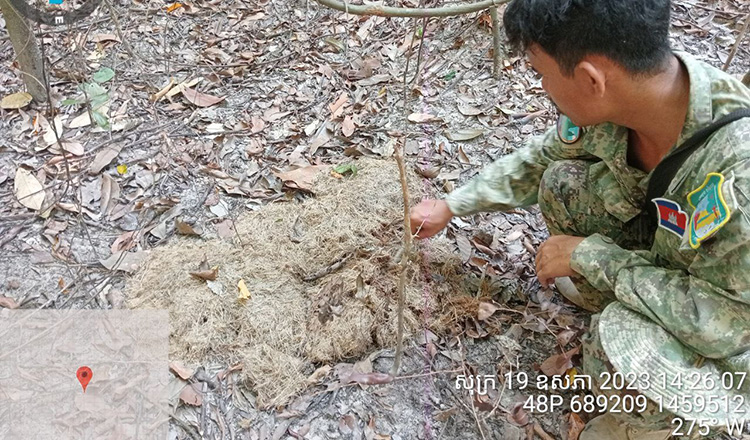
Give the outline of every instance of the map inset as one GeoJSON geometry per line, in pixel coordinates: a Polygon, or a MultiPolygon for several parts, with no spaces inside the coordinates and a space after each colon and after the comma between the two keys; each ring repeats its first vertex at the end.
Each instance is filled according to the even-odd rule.
{"type": "Polygon", "coordinates": [[[166,440],[168,433],[168,313],[160,310],[0,310],[0,439],[76,439],[151,439],[166,440]]]}

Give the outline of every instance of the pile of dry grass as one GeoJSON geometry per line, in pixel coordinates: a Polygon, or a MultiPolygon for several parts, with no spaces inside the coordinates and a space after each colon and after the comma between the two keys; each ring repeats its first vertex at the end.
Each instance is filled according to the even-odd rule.
{"type": "MultiPolygon", "coordinates": [[[[212,360],[230,363],[243,362],[243,377],[257,393],[259,406],[267,407],[282,404],[305,387],[305,380],[314,368],[314,364],[360,357],[378,347],[395,346],[398,264],[400,257],[403,215],[401,193],[396,164],[392,161],[361,160],[356,176],[339,179],[323,173],[317,178],[314,188],[315,197],[302,202],[275,203],[241,217],[237,223],[237,231],[245,246],[234,245],[218,239],[205,241],[193,238],[177,238],[170,245],[154,249],[146,266],[129,285],[129,306],[133,308],[166,308],[170,310],[172,358],[193,362],[212,360]],[[205,283],[189,276],[204,258],[212,265],[220,266],[217,281],[223,284],[226,293],[219,295],[211,291],[205,283]],[[303,280],[343,259],[343,266],[313,281],[303,280]],[[239,280],[244,280],[252,296],[248,301],[238,301],[237,286],[239,280]]],[[[443,299],[458,294],[462,285],[461,264],[447,240],[433,240],[430,244],[429,264],[425,271],[412,271],[406,294],[405,320],[407,333],[422,327],[424,309],[432,310],[429,325],[437,332],[446,315],[455,318],[455,311],[444,310],[443,299]]],[[[418,201],[422,192],[417,177],[410,176],[411,196],[418,201]]],[[[423,261],[417,261],[413,267],[419,268],[423,261]]]]}

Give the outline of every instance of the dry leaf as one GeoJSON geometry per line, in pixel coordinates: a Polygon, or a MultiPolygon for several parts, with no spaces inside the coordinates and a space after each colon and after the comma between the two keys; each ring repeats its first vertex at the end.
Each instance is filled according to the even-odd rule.
{"type": "Polygon", "coordinates": [[[585,424],[577,413],[571,412],[569,415],[569,425],[567,439],[570,440],[578,440],[579,437],[585,426],[585,424]]]}
{"type": "Polygon", "coordinates": [[[90,166],[89,173],[93,175],[99,174],[102,170],[104,168],[110,164],[119,154],[122,147],[118,145],[110,145],[104,147],[98,152],[90,166]]]}
{"type": "Polygon", "coordinates": [[[508,415],[508,420],[514,424],[518,426],[524,426],[528,424],[530,420],[527,412],[523,409],[524,402],[517,402],[510,411],[508,415]]]}
{"type": "Polygon", "coordinates": [[[149,96],[149,100],[153,102],[159,101],[160,100],[171,90],[174,85],[174,78],[170,78],[170,79],[166,86],[164,87],[155,94],[149,96]]]}
{"type": "Polygon", "coordinates": [[[366,373],[352,372],[347,379],[348,383],[354,382],[365,385],[369,385],[384,384],[390,383],[395,379],[392,375],[384,373],[376,373],[378,372],[366,373]]]}
{"type": "Polygon", "coordinates": [[[325,365],[318,368],[305,380],[308,385],[313,385],[317,383],[324,378],[331,372],[332,368],[330,365],[325,365]]]}
{"type": "Polygon", "coordinates": [[[93,35],[90,39],[90,41],[95,42],[104,42],[111,41],[121,43],[121,41],[117,35],[109,33],[105,33],[101,34],[97,34],[93,35]]]}
{"type": "Polygon", "coordinates": [[[485,302],[480,302],[478,309],[478,320],[483,321],[487,319],[495,313],[499,308],[491,303],[485,302]]]}
{"type": "Polygon", "coordinates": [[[446,131],[445,134],[448,139],[452,141],[463,141],[470,140],[482,135],[484,131],[480,129],[460,129],[452,131],[446,131]]]}
{"type": "Polygon", "coordinates": [[[4,97],[0,102],[0,108],[7,109],[19,109],[24,107],[28,105],[32,100],[32,96],[25,92],[18,92],[4,97]]]}
{"type": "Polygon", "coordinates": [[[461,103],[462,104],[458,104],[458,109],[460,113],[466,116],[473,116],[477,115],[482,114],[482,110],[479,109],[470,105],[461,103]]]}
{"type": "Polygon", "coordinates": [[[317,150],[324,145],[331,139],[327,129],[324,127],[319,133],[312,141],[310,145],[310,156],[314,155],[317,150]]]}
{"type": "Polygon", "coordinates": [[[192,87],[200,83],[203,79],[201,76],[196,78],[188,81],[184,81],[176,86],[172,88],[167,92],[165,96],[169,98],[181,93],[188,88],[192,87]]]}
{"type": "Polygon", "coordinates": [[[103,266],[110,270],[117,270],[131,273],[136,271],[141,263],[144,262],[148,255],[148,251],[140,251],[133,253],[124,251],[120,251],[112,254],[109,258],[99,261],[103,266]]]}
{"type": "Polygon", "coordinates": [[[2,307],[10,309],[15,309],[19,307],[19,306],[15,299],[8,297],[4,296],[0,296],[0,307],[2,307]]]}
{"type": "Polygon", "coordinates": [[[193,376],[194,370],[188,368],[183,365],[177,361],[173,361],[169,363],[169,368],[181,378],[184,380],[189,380],[193,376]]]}
{"type": "Polygon", "coordinates": [[[133,248],[137,243],[135,239],[137,234],[140,231],[129,231],[122,234],[114,241],[110,248],[112,253],[116,253],[122,251],[127,251],[133,248]]]}
{"type": "Polygon", "coordinates": [[[410,121],[414,123],[423,123],[436,122],[441,120],[434,115],[425,113],[412,113],[406,118],[410,121]]]}
{"type": "Polygon", "coordinates": [[[456,240],[459,250],[461,257],[463,263],[467,262],[471,258],[472,252],[472,247],[470,242],[465,236],[461,235],[457,235],[456,240]]]}
{"type": "Polygon", "coordinates": [[[189,384],[184,387],[180,393],[180,399],[184,402],[189,405],[196,406],[201,406],[202,402],[202,398],[199,392],[197,392],[193,384],[189,384]]]}
{"type": "Polygon", "coordinates": [[[234,236],[233,223],[231,219],[227,219],[223,221],[216,224],[217,235],[222,238],[226,238],[234,236]]]}
{"type": "Polygon", "coordinates": [[[439,167],[435,167],[425,166],[427,167],[416,166],[416,171],[421,175],[424,177],[429,179],[437,177],[439,175],[441,168],[439,167]]]}
{"type": "MultiPolygon", "coordinates": [[[[198,280],[207,281],[216,281],[218,274],[218,266],[216,266],[211,269],[197,271],[193,272],[189,272],[189,275],[198,280]]],[[[243,298],[241,294],[239,299],[247,299],[243,298]]],[[[241,282],[244,287],[244,281],[241,280],[241,282]]],[[[249,298],[249,291],[248,296],[249,298]]],[[[242,290],[242,288],[239,289],[242,290]]]]}
{"type": "Polygon", "coordinates": [[[171,13],[180,8],[184,6],[182,5],[184,4],[177,2],[171,4],[166,7],[166,11],[167,13],[171,13]]]}
{"type": "Polygon", "coordinates": [[[202,229],[198,227],[194,227],[187,223],[177,218],[175,225],[178,234],[187,235],[192,235],[194,236],[202,234],[202,229]]]}
{"type": "Polygon", "coordinates": [[[90,115],[88,111],[85,111],[76,117],[68,123],[68,128],[78,128],[87,126],[91,125],[90,115]]]}
{"type": "Polygon", "coordinates": [[[84,153],[84,148],[82,144],[78,142],[62,142],[62,146],[64,150],[76,156],[82,156],[84,153]]]}
{"type": "Polygon", "coordinates": [[[389,74],[378,74],[361,80],[357,82],[357,85],[364,86],[369,86],[381,83],[390,81],[391,77],[389,74]]]}
{"type": "Polygon", "coordinates": [[[18,201],[27,208],[38,211],[42,208],[45,200],[45,193],[42,185],[36,177],[31,174],[31,172],[23,168],[19,167],[15,176],[14,193],[18,201]]]}
{"type": "Polygon", "coordinates": [[[40,115],[38,118],[40,129],[45,132],[42,137],[43,141],[43,146],[44,148],[48,147],[53,144],[57,143],[57,139],[60,138],[62,141],[63,133],[63,124],[62,115],[58,115],[54,120],[55,129],[53,129],[50,123],[44,117],[40,115]],[[55,133],[56,130],[57,136],[55,133]]]}
{"type": "Polygon", "coordinates": [[[238,283],[239,294],[238,295],[238,299],[242,301],[245,300],[249,299],[251,296],[249,291],[247,288],[245,283],[243,279],[241,279],[238,283]]]}
{"type": "Polygon", "coordinates": [[[540,369],[545,375],[552,376],[565,374],[569,369],[573,367],[571,360],[573,356],[579,352],[581,346],[578,346],[564,353],[551,356],[540,365],[540,369]]]}
{"type": "Polygon", "coordinates": [[[217,97],[199,92],[187,86],[182,92],[183,96],[190,102],[195,105],[199,107],[207,107],[218,104],[223,101],[226,97],[217,97]]]}
{"type": "Polygon", "coordinates": [[[278,173],[274,172],[275,175],[284,182],[284,184],[291,188],[301,189],[307,191],[312,191],[313,182],[318,173],[327,169],[327,166],[309,166],[290,171],[278,173]]]}
{"type": "Polygon", "coordinates": [[[265,127],[265,121],[261,118],[256,116],[252,116],[251,121],[252,126],[251,131],[251,133],[255,134],[261,132],[265,127]]]}
{"type": "Polygon", "coordinates": [[[118,183],[108,175],[102,175],[101,188],[101,200],[100,204],[101,208],[100,210],[101,214],[110,215],[116,205],[116,201],[119,197],[120,193],[120,188],[118,183]]]}
{"type": "Polygon", "coordinates": [[[349,137],[354,133],[355,129],[355,125],[351,116],[347,115],[342,123],[342,132],[344,136],[348,138],[349,137]]]}
{"type": "Polygon", "coordinates": [[[463,163],[468,164],[471,162],[461,146],[459,146],[458,150],[459,156],[458,154],[459,162],[463,163]]]}
{"type": "Polygon", "coordinates": [[[342,92],[338,99],[333,103],[328,106],[331,111],[331,119],[337,118],[343,111],[343,106],[345,105],[349,98],[348,94],[346,92],[342,92]]]}

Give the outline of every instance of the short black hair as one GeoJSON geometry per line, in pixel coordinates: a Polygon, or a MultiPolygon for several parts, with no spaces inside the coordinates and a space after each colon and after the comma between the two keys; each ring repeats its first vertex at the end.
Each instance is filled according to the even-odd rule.
{"type": "Polygon", "coordinates": [[[504,13],[504,26],[511,45],[516,49],[525,50],[535,43],[556,60],[565,75],[572,75],[575,67],[585,56],[593,54],[603,55],[616,62],[632,74],[651,74],[661,70],[671,51],[669,43],[670,0],[512,0],[504,13]]]}

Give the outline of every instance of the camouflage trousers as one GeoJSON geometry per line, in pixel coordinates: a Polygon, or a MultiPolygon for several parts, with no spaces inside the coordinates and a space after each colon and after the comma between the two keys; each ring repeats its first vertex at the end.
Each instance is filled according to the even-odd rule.
{"type": "MultiPolygon", "coordinates": [[[[588,179],[590,162],[582,160],[566,160],[552,163],[543,175],[539,189],[538,202],[551,235],[561,235],[587,236],[597,233],[613,239],[616,244],[627,249],[646,248],[650,240],[642,227],[632,223],[624,223],[607,212],[601,199],[589,190],[588,179]]],[[[611,403],[613,395],[633,394],[634,391],[602,390],[602,374],[615,374],[615,369],[608,359],[600,341],[598,327],[600,314],[594,314],[592,318],[589,330],[583,337],[583,373],[591,376],[594,395],[607,395],[611,403]]],[[[659,412],[655,403],[649,400],[649,404],[645,412],[627,414],[623,413],[613,414],[624,423],[637,428],[658,430],[667,428],[674,416],[670,413],[659,412]]],[[[579,297],[571,301],[592,312],[601,312],[607,304],[615,300],[614,292],[608,291],[599,291],[581,277],[570,277],[578,291],[579,297]]]]}

